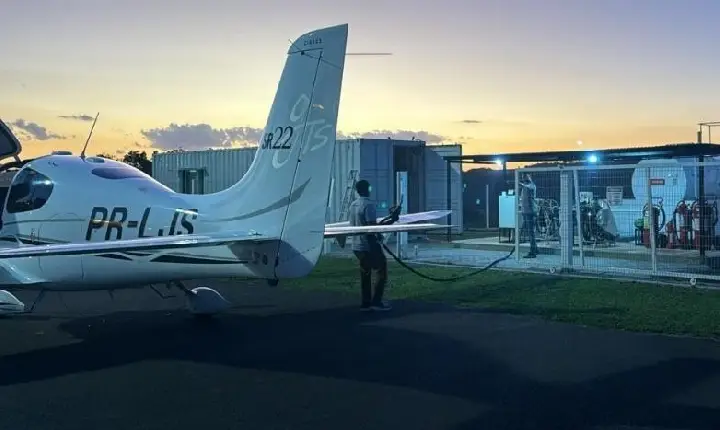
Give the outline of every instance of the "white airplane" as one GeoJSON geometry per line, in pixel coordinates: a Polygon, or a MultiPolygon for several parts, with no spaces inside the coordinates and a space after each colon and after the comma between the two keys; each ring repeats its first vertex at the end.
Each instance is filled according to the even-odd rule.
{"type": "MultiPolygon", "coordinates": [[[[299,37],[289,49],[263,135],[251,167],[235,185],[214,194],[192,195],[177,193],[128,164],[102,158],[53,153],[25,162],[10,163],[22,166],[13,179],[3,205],[0,234],[0,278],[0,308],[0,314],[26,313],[25,305],[7,290],[29,290],[40,291],[31,312],[46,291],[92,291],[150,287],[154,284],[174,285],[186,294],[189,309],[193,314],[208,315],[227,309],[231,304],[211,287],[185,288],[183,280],[228,277],[263,278],[273,285],[282,279],[308,276],[320,257],[324,238],[343,238],[350,235],[448,228],[444,225],[428,223],[408,224],[447,216],[449,210],[404,215],[393,225],[352,227],[347,223],[324,224],[328,205],[335,137],[349,26],[345,24],[311,31],[299,37]]],[[[0,135],[19,151],[20,143],[0,121],[0,135]]]]}

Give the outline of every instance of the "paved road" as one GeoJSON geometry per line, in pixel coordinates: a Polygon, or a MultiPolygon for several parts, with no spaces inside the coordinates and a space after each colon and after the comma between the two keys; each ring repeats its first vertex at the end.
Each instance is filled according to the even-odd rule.
{"type": "Polygon", "coordinates": [[[410,303],[399,303],[391,313],[369,315],[357,313],[353,298],[262,287],[235,288],[217,284],[239,306],[213,322],[197,323],[181,309],[182,299],[162,300],[149,291],[117,293],[114,305],[105,293],[68,294],[63,297],[71,310],[65,310],[56,295],[48,295],[35,316],[0,320],[0,429],[17,430],[94,429],[199,429],[414,429],[720,429],[720,344],[710,341],[612,332],[546,322],[537,319],[410,303]]]}

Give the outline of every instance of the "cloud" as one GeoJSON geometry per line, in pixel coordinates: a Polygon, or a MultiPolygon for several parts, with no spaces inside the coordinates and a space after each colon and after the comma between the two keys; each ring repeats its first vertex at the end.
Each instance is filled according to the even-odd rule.
{"type": "Polygon", "coordinates": [[[486,119],[482,120],[470,119],[458,120],[457,123],[469,125],[475,125],[479,124],[488,125],[511,126],[522,126],[529,125],[529,122],[525,121],[520,121],[497,119],[486,119]]]}
{"type": "Polygon", "coordinates": [[[48,132],[47,128],[43,127],[36,123],[27,121],[23,119],[18,119],[8,124],[13,128],[21,130],[24,138],[34,139],[43,141],[53,139],[66,139],[66,137],[58,134],[48,132]]]}
{"type": "Polygon", "coordinates": [[[153,147],[164,150],[181,148],[188,150],[215,148],[229,148],[235,146],[247,146],[256,145],[263,133],[263,129],[250,127],[236,127],[221,129],[214,128],[208,124],[189,124],[179,125],[172,122],[169,126],[161,128],[145,129],[141,130],[141,134],[150,141],[153,147]]]}
{"type": "MultiPolygon", "coordinates": [[[[187,124],[181,125],[172,123],[166,127],[147,129],[141,130],[141,134],[150,142],[152,147],[162,150],[182,149],[187,150],[200,150],[212,148],[228,148],[236,146],[256,146],[263,134],[263,129],[252,127],[213,128],[210,124],[187,124]]],[[[337,139],[385,139],[390,138],[402,140],[410,140],[414,138],[429,143],[438,143],[450,141],[448,137],[422,130],[417,131],[409,130],[373,130],[366,132],[337,133],[337,139]]]]}
{"type": "Polygon", "coordinates": [[[59,118],[73,120],[84,121],[89,122],[94,120],[94,117],[93,117],[89,115],[83,115],[64,115],[58,116],[59,118]]]}

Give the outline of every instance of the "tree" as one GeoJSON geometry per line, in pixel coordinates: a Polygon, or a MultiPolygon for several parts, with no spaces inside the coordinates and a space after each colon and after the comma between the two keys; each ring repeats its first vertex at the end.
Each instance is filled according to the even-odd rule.
{"type": "Polygon", "coordinates": [[[147,174],[150,175],[152,174],[152,161],[148,159],[146,151],[130,151],[123,157],[122,161],[129,165],[133,166],[147,174]]]}
{"type": "Polygon", "coordinates": [[[115,160],[117,159],[113,156],[109,154],[105,153],[101,153],[96,155],[98,157],[106,158],[105,159],[115,160]]]}

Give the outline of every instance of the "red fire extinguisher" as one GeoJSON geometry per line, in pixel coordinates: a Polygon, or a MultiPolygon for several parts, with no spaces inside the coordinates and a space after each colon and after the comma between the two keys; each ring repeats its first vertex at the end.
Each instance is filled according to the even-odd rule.
{"type": "Polygon", "coordinates": [[[717,201],[711,206],[707,200],[703,199],[694,202],[692,206],[692,224],[694,236],[694,247],[697,249],[709,250],[711,247],[715,226],[717,223],[717,201]]]}
{"type": "Polygon", "coordinates": [[[657,243],[659,231],[661,230],[665,223],[665,213],[662,206],[662,198],[657,205],[650,205],[646,203],[643,209],[643,220],[642,243],[647,247],[651,247],[650,232],[650,216],[652,216],[652,222],[656,243],[657,243]]]}
{"type": "Polygon", "coordinates": [[[665,230],[667,235],[668,240],[666,246],[667,249],[675,249],[678,245],[678,238],[674,220],[670,220],[672,221],[667,222],[665,226],[665,230]]]}
{"type": "Polygon", "coordinates": [[[690,249],[692,246],[692,232],[693,228],[692,223],[692,212],[684,199],[677,204],[673,214],[673,223],[674,223],[678,247],[685,249],[690,249]]]}

